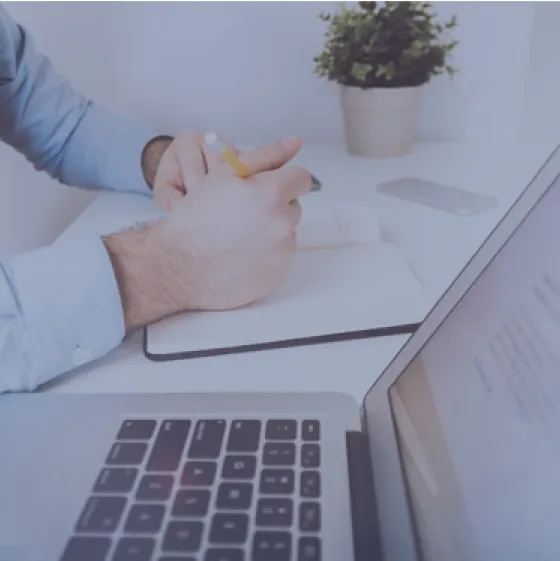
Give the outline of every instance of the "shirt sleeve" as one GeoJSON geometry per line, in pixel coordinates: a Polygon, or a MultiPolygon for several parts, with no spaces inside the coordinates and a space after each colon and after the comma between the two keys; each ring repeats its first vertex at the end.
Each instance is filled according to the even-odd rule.
{"type": "Polygon", "coordinates": [[[102,357],[121,343],[125,332],[121,301],[111,262],[102,240],[97,237],[82,237],[59,241],[50,246],[8,259],[0,260],[0,393],[30,391],[60,375],[84,364],[102,357]]]}
{"type": "Polygon", "coordinates": [[[85,188],[152,194],[142,174],[141,155],[144,147],[155,134],[147,125],[110,112],[96,105],[72,87],[70,83],[56,72],[48,58],[37,51],[29,33],[12,19],[4,8],[0,5],[0,138],[25,156],[37,170],[43,171],[64,184],[85,188]]]}

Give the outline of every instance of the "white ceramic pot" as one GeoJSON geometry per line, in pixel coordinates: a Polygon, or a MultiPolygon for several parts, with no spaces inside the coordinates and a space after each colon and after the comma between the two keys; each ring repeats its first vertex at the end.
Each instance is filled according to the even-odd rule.
{"type": "Polygon", "coordinates": [[[341,101],[346,141],[349,152],[354,155],[371,158],[386,157],[396,157],[408,153],[411,147],[418,118],[423,89],[422,85],[413,87],[391,88],[379,88],[365,89],[354,87],[341,86],[341,101]]]}

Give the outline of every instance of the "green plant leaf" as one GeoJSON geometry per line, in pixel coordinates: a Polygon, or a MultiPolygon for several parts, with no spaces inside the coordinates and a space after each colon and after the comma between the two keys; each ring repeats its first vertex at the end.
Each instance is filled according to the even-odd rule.
{"type": "Polygon", "coordinates": [[[424,2],[360,2],[350,5],[340,1],[334,13],[319,16],[326,24],[324,48],[321,53],[313,58],[317,75],[345,85],[364,87],[395,87],[417,85],[429,81],[430,77],[444,73],[452,76],[458,71],[449,64],[448,58],[458,45],[458,40],[442,36],[458,24],[455,15],[446,22],[437,21],[432,4],[424,2]]]}
{"type": "Polygon", "coordinates": [[[354,62],[352,66],[351,72],[353,77],[357,80],[361,82],[365,81],[368,74],[372,69],[371,65],[367,63],[354,62]]]}

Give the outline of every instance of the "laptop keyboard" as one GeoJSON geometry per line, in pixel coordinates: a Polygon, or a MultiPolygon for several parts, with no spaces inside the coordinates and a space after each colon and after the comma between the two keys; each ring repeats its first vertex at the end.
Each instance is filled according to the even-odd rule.
{"type": "Polygon", "coordinates": [[[151,419],[130,419],[123,422],[82,510],[60,561],[321,561],[321,473],[320,422],[315,419],[226,420],[222,419],[173,419],[158,421],[151,419]]]}

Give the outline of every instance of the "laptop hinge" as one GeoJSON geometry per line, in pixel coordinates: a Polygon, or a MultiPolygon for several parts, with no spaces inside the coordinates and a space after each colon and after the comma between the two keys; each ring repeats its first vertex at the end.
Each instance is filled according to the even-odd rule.
{"type": "Polygon", "coordinates": [[[347,453],[349,472],[349,482],[354,550],[354,561],[381,561],[382,554],[376,505],[375,493],[371,460],[369,452],[369,443],[365,434],[357,431],[347,431],[346,435],[347,453]]]}

